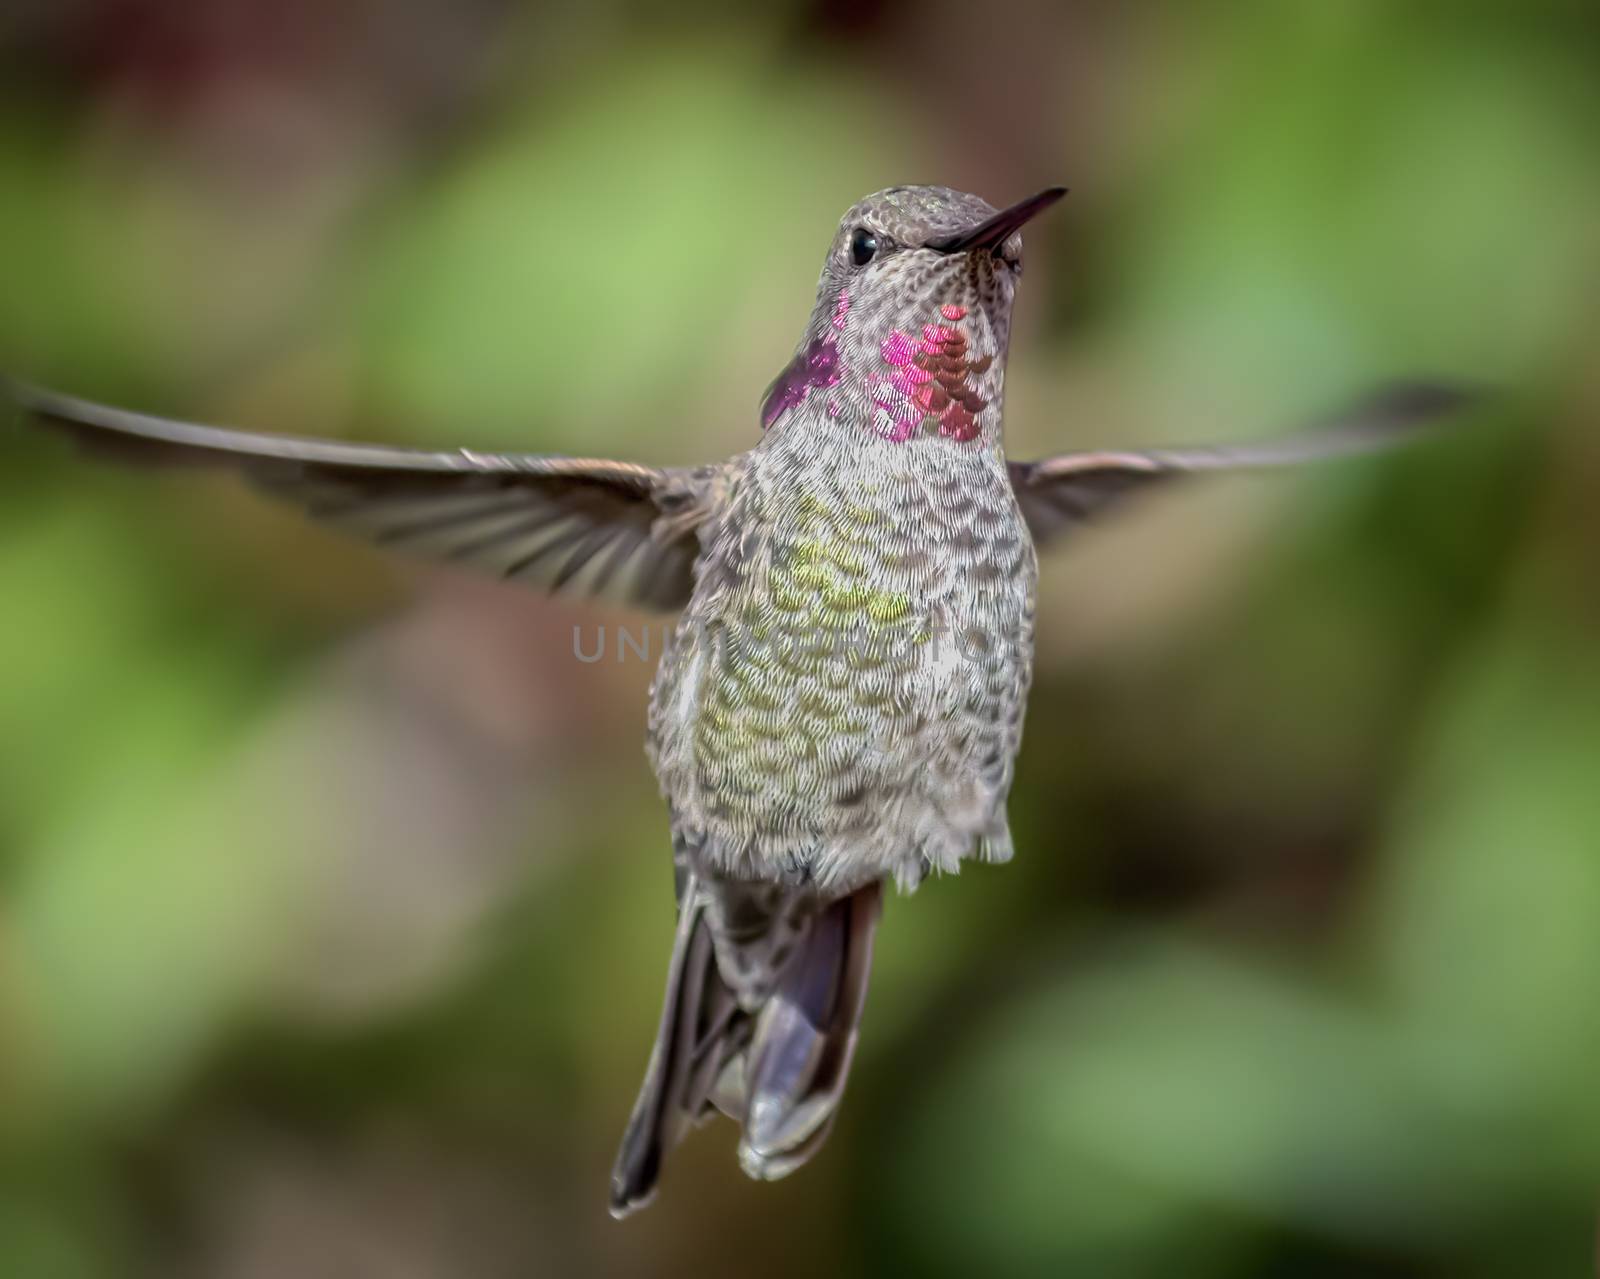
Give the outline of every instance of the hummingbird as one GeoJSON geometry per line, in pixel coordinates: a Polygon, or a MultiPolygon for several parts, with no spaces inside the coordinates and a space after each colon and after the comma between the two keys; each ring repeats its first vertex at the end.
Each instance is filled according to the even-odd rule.
{"type": "Polygon", "coordinates": [[[815,1154],[833,1126],[857,1045],[885,885],[905,891],[970,859],[1002,864],[1014,855],[1006,808],[1032,674],[1039,552],[1127,496],[1192,473],[1281,465],[1384,448],[1463,405],[1470,393],[1455,384],[1414,381],[1371,394],[1317,429],[1247,446],[1072,452],[1030,461],[1007,460],[1001,428],[1013,302],[1022,270],[1021,227],[1066,194],[1055,186],[1003,209],[945,186],[894,186],[861,199],[842,218],[828,248],[810,317],[791,359],[765,392],[755,446],[722,462],[665,468],[594,458],[381,446],[239,431],[148,416],[12,382],[9,392],[27,414],[100,452],[129,460],[231,466],[260,487],[379,545],[478,567],[509,581],[680,613],[650,689],[646,748],[669,814],[677,925],[655,1045],[611,1175],[609,1208],[619,1218],[652,1198],[666,1153],[695,1125],[721,1111],[739,1124],[738,1162],[753,1179],[783,1178],[815,1154]]]}

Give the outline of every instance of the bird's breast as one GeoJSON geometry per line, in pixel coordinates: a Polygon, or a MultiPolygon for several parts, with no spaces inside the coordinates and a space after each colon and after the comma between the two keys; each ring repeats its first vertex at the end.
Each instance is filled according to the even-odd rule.
{"type": "Polygon", "coordinates": [[[708,543],[696,588],[653,692],[651,730],[658,771],[673,803],[729,830],[814,834],[869,820],[874,805],[915,785],[920,759],[972,724],[1007,719],[1025,689],[1031,656],[1034,558],[1001,462],[978,446],[953,455],[948,440],[883,446],[897,457],[854,456],[805,465],[779,457],[754,459],[708,543]]]}

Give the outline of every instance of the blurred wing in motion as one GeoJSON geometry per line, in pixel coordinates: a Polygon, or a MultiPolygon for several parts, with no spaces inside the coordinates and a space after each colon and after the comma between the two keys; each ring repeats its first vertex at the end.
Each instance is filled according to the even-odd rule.
{"type": "Polygon", "coordinates": [[[1413,382],[1384,389],[1317,429],[1281,439],[1235,446],[1067,453],[1030,462],[1010,462],[1009,470],[1022,512],[1037,546],[1045,548],[1060,535],[1137,491],[1187,473],[1287,466],[1337,457],[1379,451],[1414,438],[1420,429],[1473,402],[1479,393],[1461,386],[1413,382]]]}
{"type": "Polygon", "coordinates": [[[564,588],[652,609],[676,609],[688,600],[698,545],[696,530],[714,502],[723,467],[664,470],[609,460],[401,448],[244,432],[142,415],[18,384],[4,385],[30,416],[97,454],[127,462],[222,467],[237,470],[256,486],[301,505],[310,515],[386,547],[477,567],[507,579],[550,590],[564,588]]]}

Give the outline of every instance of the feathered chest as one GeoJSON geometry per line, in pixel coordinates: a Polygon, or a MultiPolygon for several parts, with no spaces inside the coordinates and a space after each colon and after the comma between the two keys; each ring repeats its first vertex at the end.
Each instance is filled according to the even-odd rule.
{"type": "Polygon", "coordinates": [[[811,436],[769,440],[769,446],[750,455],[724,512],[709,536],[690,616],[698,625],[732,629],[748,644],[836,650],[870,659],[897,656],[900,663],[926,660],[917,650],[947,631],[968,632],[982,645],[984,627],[1010,633],[1022,611],[1031,612],[1035,573],[1032,547],[1019,515],[1002,459],[992,447],[937,438],[896,443],[852,439],[850,448],[830,449],[825,427],[811,436]]]}
{"type": "MultiPolygon", "coordinates": [[[[744,849],[752,838],[767,853],[819,848],[836,838],[857,848],[882,821],[881,849],[867,857],[873,874],[898,873],[896,857],[918,857],[924,836],[895,831],[895,805],[911,804],[931,822],[929,841],[949,823],[920,788],[947,774],[969,789],[983,822],[1003,787],[982,779],[1013,755],[1031,661],[1035,559],[1002,463],[993,450],[936,438],[829,452],[814,447],[826,437],[808,436],[803,456],[785,456],[767,445],[744,459],[700,561],[695,590],[653,687],[650,748],[664,791],[686,823],[719,845],[744,849]]],[[[973,836],[963,816],[949,837],[964,849],[973,836]]]]}

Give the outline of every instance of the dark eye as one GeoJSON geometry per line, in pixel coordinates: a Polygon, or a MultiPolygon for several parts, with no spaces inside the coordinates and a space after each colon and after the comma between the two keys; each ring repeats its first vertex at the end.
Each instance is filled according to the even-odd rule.
{"type": "Polygon", "coordinates": [[[876,237],[865,227],[858,227],[851,236],[850,250],[853,263],[858,267],[866,265],[877,252],[878,244],[876,237]]]}

